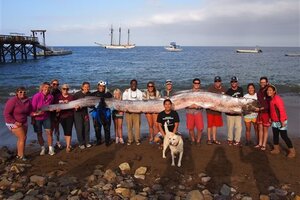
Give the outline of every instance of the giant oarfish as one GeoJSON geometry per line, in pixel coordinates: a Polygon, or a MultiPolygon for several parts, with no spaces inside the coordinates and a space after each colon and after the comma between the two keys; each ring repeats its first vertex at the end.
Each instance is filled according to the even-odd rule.
{"type": "MultiPolygon", "coordinates": [[[[170,99],[173,103],[173,109],[178,110],[183,109],[192,105],[195,104],[203,108],[209,109],[222,112],[229,113],[247,113],[253,111],[257,105],[256,101],[252,99],[242,98],[236,98],[226,95],[219,94],[208,92],[189,92],[181,92],[171,97],[170,99]]],[[[106,106],[113,109],[126,112],[139,113],[158,113],[164,110],[163,103],[163,99],[151,100],[143,100],[137,101],[127,100],[105,99],[106,106]]],[[[52,110],[60,109],[61,110],[74,108],[76,106],[84,107],[91,106],[95,106],[99,103],[100,99],[99,97],[87,97],[64,104],[55,104],[43,107],[41,110],[45,111],[52,110]]]]}

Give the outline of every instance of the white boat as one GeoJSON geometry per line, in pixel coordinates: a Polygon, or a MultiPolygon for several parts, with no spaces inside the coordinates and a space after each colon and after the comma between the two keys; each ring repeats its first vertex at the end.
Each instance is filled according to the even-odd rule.
{"type": "Polygon", "coordinates": [[[96,42],[94,43],[101,46],[107,49],[130,49],[135,48],[135,44],[130,44],[130,31],[128,28],[128,37],[127,44],[121,44],[121,27],[119,27],[119,42],[118,44],[114,44],[113,41],[113,34],[114,30],[112,26],[111,25],[110,33],[111,31],[110,35],[111,37],[111,41],[110,45],[106,45],[100,44],[96,42]]]}
{"type": "Polygon", "coordinates": [[[175,43],[177,42],[171,42],[169,46],[164,47],[167,51],[176,52],[182,51],[182,47],[181,49],[180,46],[175,43]]]}
{"type": "Polygon", "coordinates": [[[36,53],[36,56],[59,56],[72,54],[72,51],[70,50],[66,50],[62,49],[58,50],[50,49],[52,50],[46,50],[46,51],[44,50],[36,53]]]}
{"type": "Polygon", "coordinates": [[[237,53],[262,53],[262,50],[258,48],[254,48],[256,49],[251,49],[253,50],[249,49],[245,50],[239,49],[236,50],[237,53]]]}
{"type": "Polygon", "coordinates": [[[286,54],[285,55],[285,56],[294,57],[299,57],[300,55],[300,53],[288,53],[286,54]]]}

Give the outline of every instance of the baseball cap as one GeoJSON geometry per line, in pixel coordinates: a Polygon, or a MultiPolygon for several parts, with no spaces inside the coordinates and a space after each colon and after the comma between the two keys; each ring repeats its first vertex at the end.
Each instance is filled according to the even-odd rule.
{"type": "Polygon", "coordinates": [[[98,87],[99,85],[103,86],[106,86],[107,84],[107,82],[102,80],[101,79],[98,83],[98,87]]]}
{"type": "Polygon", "coordinates": [[[166,85],[171,84],[172,86],[172,80],[168,79],[167,79],[165,83],[166,85]]]}
{"type": "Polygon", "coordinates": [[[215,82],[218,81],[222,81],[221,77],[219,76],[215,76],[214,80],[215,82]]]}
{"type": "Polygon", "coordinates": [[[238,82],[238,78],[236,76],[232,76],[231,78],[231,82],[238,82]]]}

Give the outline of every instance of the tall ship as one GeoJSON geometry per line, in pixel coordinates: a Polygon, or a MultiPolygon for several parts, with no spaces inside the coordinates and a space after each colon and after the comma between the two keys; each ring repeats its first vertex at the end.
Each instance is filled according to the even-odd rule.
{"type": "Polygon", "coordinates": [[[127,44],[121,44],[121,36],[122,34],[121,27],[119,27],[119,42],[118,44],[114,44],[113,40],[114,38],[114,30],[112,26],[111,25],[110,32],[111,40],[110,45],[106,45],[100,44],[96,42],[94,43],[101,46],[107,49],[131,49],[135,47],[135,44],[130,44],[130,29],[128,29],[128,31],[127,44]]]}

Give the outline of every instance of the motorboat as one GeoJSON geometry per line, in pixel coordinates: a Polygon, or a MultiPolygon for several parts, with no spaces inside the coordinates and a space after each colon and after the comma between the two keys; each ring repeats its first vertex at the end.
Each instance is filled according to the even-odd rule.
{"type": "Polygon", "coordinates": [[[58,49],[56,50],[53,49],[49,50],[44,50],[36,53],[36,56],[60,56],[72,54],[72,51],[70,50],[58,49]]]}
{"type": "Polygon", "coordinates": [[[182,51],[182,47],[181,49],[180,46],[175,43],[177,42],[171,42],[169,46],[165,47],[164,48],[168,51],[173,52],[177,52],[182,51]]]}
{"type": "Polygon", "coordinates": [[[135,48],[135,44],[130,44],[130,29],[128,29],[128,35],[127,44],[121,44],[121,27],[119,27],[119,42],[118,44],[114,44],[113,39],[113,34],[114,30],[112,26],[111,25],[110,34],[111,38],[111,42],[110,45],[101,44],[96,42],[94,43],[106,49],[130,49],[135,48]]]}
{"type": "Polygon", "coordinates": [[[236,53],[262,53],[262,50],[258,48],[254,48],[256,49],[246,49],[248,50],[238,49],[237,48],[236,53]]]}
{"type": "Polygon", "coordinates": [[[285,56],[294,57],[300,57],[300,53],[289,53],[285,54],[285,56]]]}

